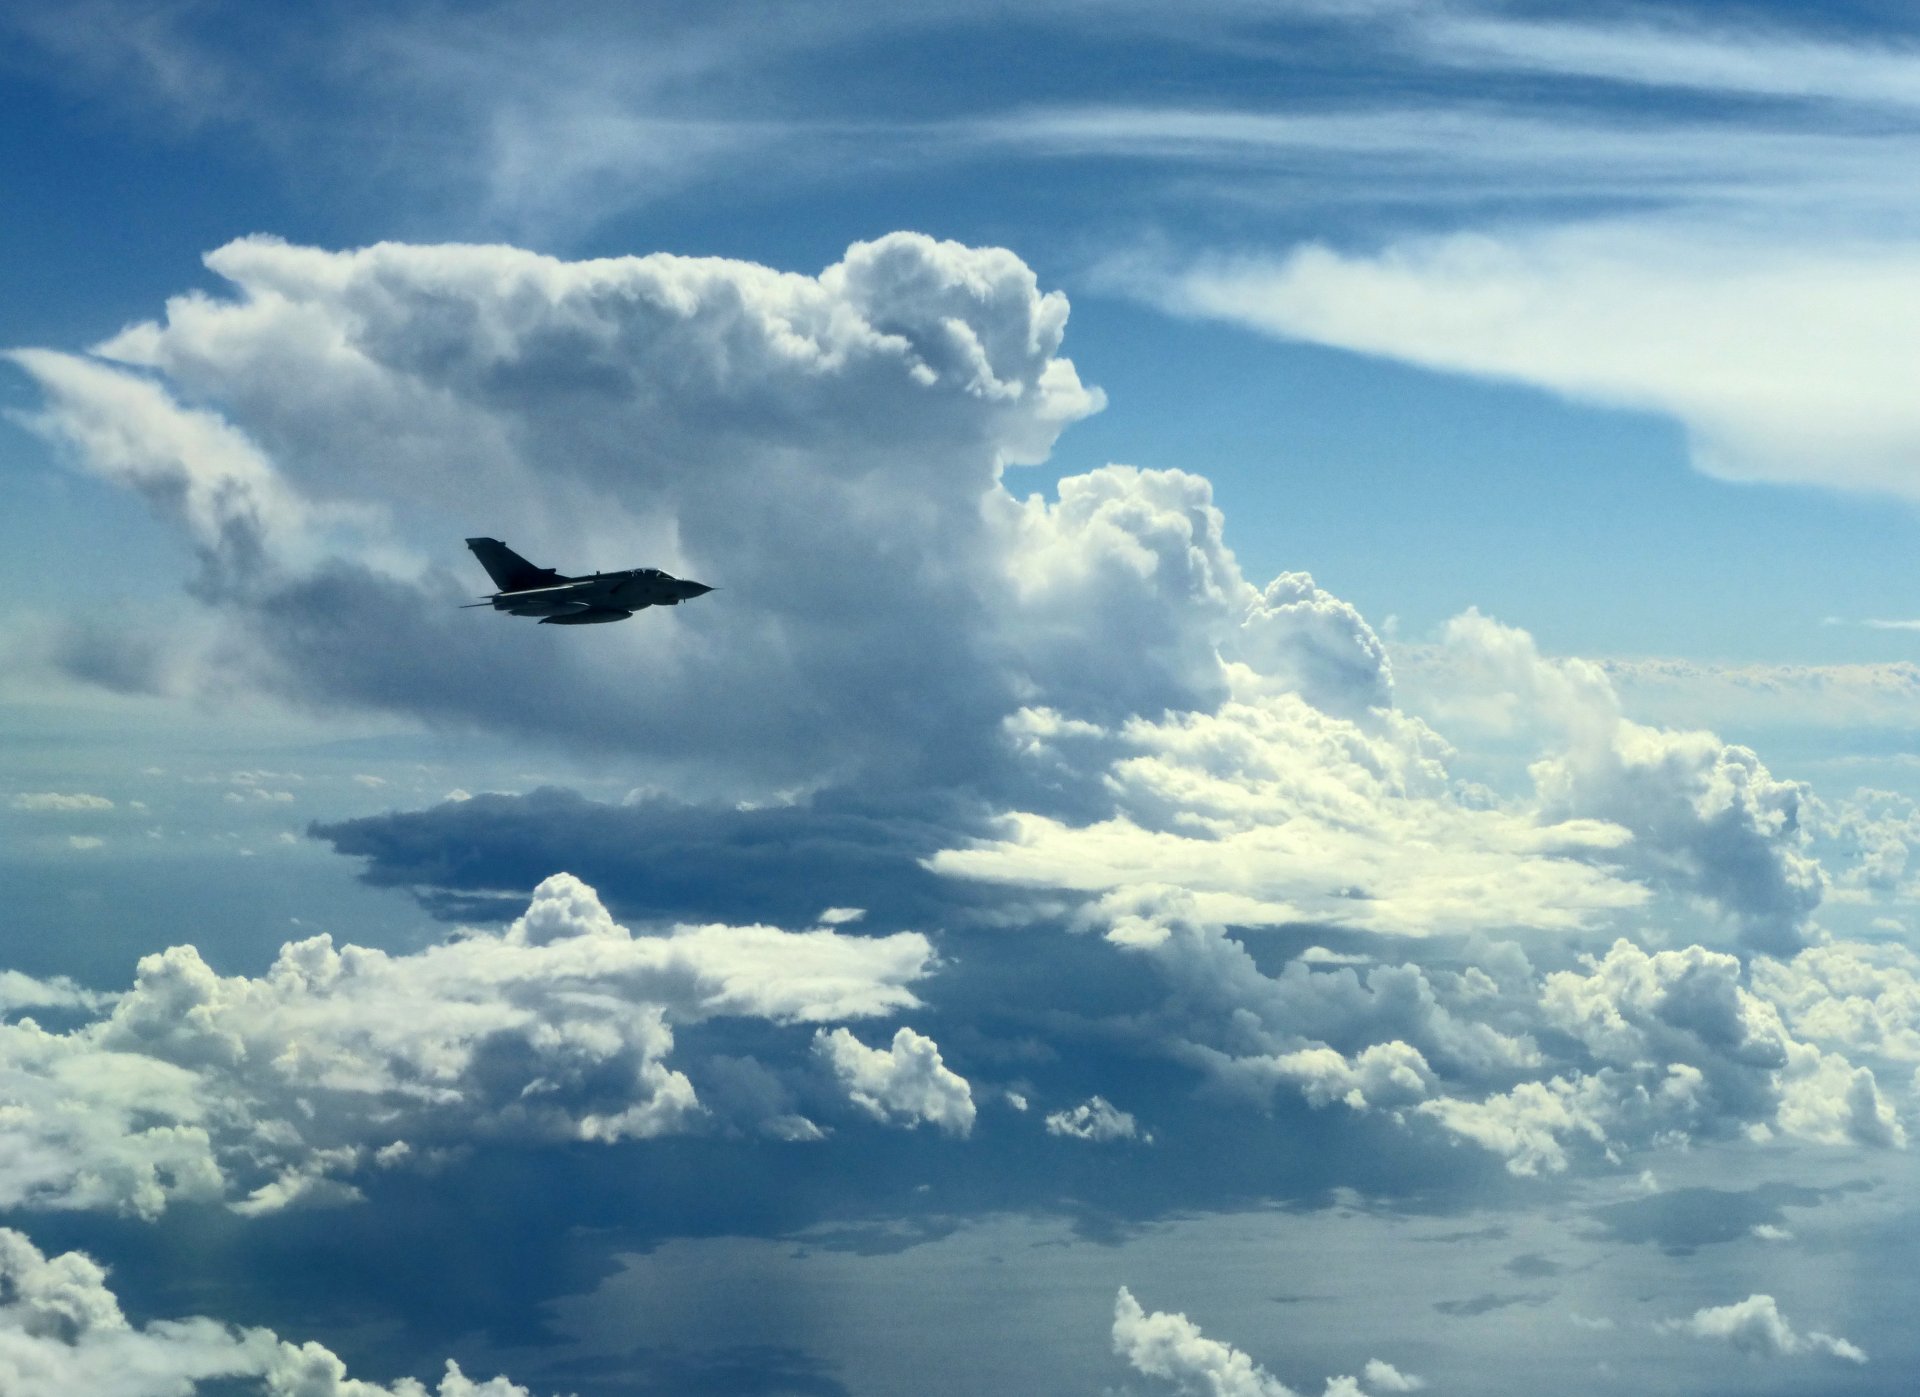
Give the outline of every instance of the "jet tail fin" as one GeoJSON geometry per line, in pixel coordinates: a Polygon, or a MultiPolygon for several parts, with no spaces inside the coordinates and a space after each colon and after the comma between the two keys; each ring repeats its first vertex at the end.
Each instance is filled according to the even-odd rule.
{"type": "Polygon", "coordinates": [[[492,538],[480,537],[466,539],[467,545],[483,566],[499,590],[508,592],[554,584],[564,580],[555,570],[537,567],[498,540],[492,538]]]}

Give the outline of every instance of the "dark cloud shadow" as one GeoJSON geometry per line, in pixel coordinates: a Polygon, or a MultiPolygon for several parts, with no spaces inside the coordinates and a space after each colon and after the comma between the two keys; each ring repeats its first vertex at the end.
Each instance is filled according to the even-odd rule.
{"type": "Polygon", "coordinates": [[[1538,1307],[1551,1302],[1554,1292],[1542,1292],[1521,1293],[1487,1293],[1466,1299],[1434,1302],[1433,1307],[1437,1312],[1456,1318],[1469,1318],[1516,1306],[1538,1307]]]}
{"type": "Polygon", "coordinates": [[[1781,1226],[1786,1222],[1786,1208],[1813,1208],[1846,1188],[1814,1188],[1786,1182],[1769,1182],[1747,1190],[1731,1191],[1705,1187],[1682,1188],[1595,1208],[1589,1213],[1607,1240],[1656,1245],[1672,1255],[1689,1255],[1700,1248],[1744,1239],[1759,1225],[1781,1226]]]}
{"type": "Polygon", "coordinates": [[[959,796],[917,797],[912,807],[829,792],[803,804],[751,809],[696,805],[659,797],[622,805],[594,801],[568,790],[544,788],[525,795],[484,795],[423,809],[310,826],[309,833],[343,854],[366,860],[361,879],[374,886],[409,889],[432,915],[450,921],[493,921],[519,915],[533,886],[561,868],[592,884],[617,915],[636,920],[684,918],[806,926],[827,907],[864,907],[876,923],[937,925],[1007,899],[1006,891],[938,877],[921,866],[922,858],[984,829],[984,810],[959,796]]]}

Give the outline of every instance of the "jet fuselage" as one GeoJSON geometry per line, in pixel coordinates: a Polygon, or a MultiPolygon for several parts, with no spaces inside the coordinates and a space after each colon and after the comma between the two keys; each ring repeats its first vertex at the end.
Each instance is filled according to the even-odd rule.
{"type": "Polygon", "coordinates": [[[636,611],[652,606],[670,606],[708,593],[712,588],[700,583],[674,577],[657,568],[642,568],[572,577],[532,566],[497,540],[475,538],[466,541],[501,589],[487,599],[495,610],[513,615],[538,618],[546,624],[598,624],[627,619],[636,611]]]}

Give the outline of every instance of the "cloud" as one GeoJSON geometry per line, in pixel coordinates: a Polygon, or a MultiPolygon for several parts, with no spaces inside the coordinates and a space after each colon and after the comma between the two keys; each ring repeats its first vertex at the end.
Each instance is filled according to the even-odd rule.
{"type": "Polygon", "coordinates": [[[1103,1097],[1096,1095],[1076,1107],[1048,1114],[1043,1121],[1048,1134],[1098,1143],[1140,1138],[1151,1144],[1152,1134],[1142,1134],[1133,1115],[1115,1108],[1103,1097]]]}
{"type": "Polygon", "coordinates": [[[247,238],[208,255],[233,298],[176,297],[164,321],[133,326],[88,357],[25,350],[18,358],[47,396],[35,423],[91,470],[143,492],[201,555],[200,593],[227,621],[228,678],[323,706],[382,710],[651,758],[660,773],[764,796],[846,777],[979,761],[1017,681],[1001,656],[1024,645],[1007,556],[1022,526],[997,477],[1004,464],[1042,459],[1061,428],[1101,406],[1058,352],[1068,306],[1011,253],[898,234],[856,246],[817,277],[780,273],[748,263],[662,256],[569,263],[508,247],[383,245],[342,254],[247,238]],[[662,609],[586,647],[564,642],[528,663],[531,629],[455,608],[478,583],[456,543],[462,533],[499,533],[531,557],[575,570],[650,561],[723,587],[695,628],[662,609]],[[686,751],[733,756],[690,766],[686,751]]]}
{"type": "Polygon", "coordinates": [[[929,872],[918,861],[980,820],[971,804],[930,791],[905,800],[880,800],[850,792],[824,792],[810,800],[741,809],[695,804],[657,794],[611,803],[543,787],[523,795],[479,794],[415,811],[393,812],[312,826],[310,832],[342,854],[367,860],[363,877],[375,886],[412,888],[437,912],[457,919],[518,914],[518,901],[555,867],[569,867],[629,915],[642,918],[709,917],[796,925],[821,918],[823,906],[864,907],[868,924],[949,924],[968,906],[967,890],[929,872]]]}
{"type": "Polygon", "coordinates": [[[1648,87],[1677,87],[1715,94],[1823,100],[1900,109],[1914,106],[1920,85],[1920,62],[1910,48],[1877,41],[1844,41],[1738,25],[1705,27],[1676,17],[1666,22],[1592,23],[1509,19],[1469,10],[1439,13],[1417,24],[1412,33],[1427,55],[1470,68],[1501,68],[1615,80],[1648,87]]]}
{"type": "Polygon", "coordinates": [[[971,1133],[976,1113],[969,1083],[944,1066],[937,1043],[903,1025],[885,1050],[868,1048],[844,1028],[816,1030],[813,1052],[828,1066],[854,1103],[880,1121],[899,1121],[911,1128],[927,1121],[949,1135],[964,1137],[971,1133]]]}
{"type": "Polygon", "coordinates": [[[1687,429],[1696,466],[1726,479],[1812,484],[1920,498],[1920,416],[1892,366],[1914,357],[1920,258],[1906,243],[1765,241],[1678,218],[1650,218],[1421,237],[1369,254],[1303,245],[1278,258],[1207,262],[1180,276],[1169,299],[1194,314],[1229,320],[1286,337],[1409,362],[1426,368],[1536,386],[1577,400],[1671,416],[1687,429]]]}
{"type": "MultiPolygon", "coordinates": [[[[48,1256],[17,1230],[0,1229],[0,1387],[13,1397],[64,1397],[83,1392],[93,1397],[190,1397],[208,1383],[225,1392],[271,1397],[297,1393],[314,1397],[428,1397],[429,1389],[410,1378],[389,1386],[348,1377],[345,1363],[318,1343],[292,1344],[264,1328],[243,1329],[204,1317],[131,1324],[107,1283],[106,1271],[80,1251],[48,1256]]],[[[529,1397],[528,1390],[501,1377],[475,1383],[449,1359],[434,1397],[529,1397]]]]}
{"type": "MultiPolygon", "coordinates": [[[[1140,1374],[1170,1382],[1178,1392],[1195,1397],[1295,1397],[1295,1391],[1234,1347],[1208,1337],[1183,1314],[1144,1311],[1125,1286],[1118,1290],[1112,1333],[1114,1351],[1140,1374]]],[[[1362,1373],[1376,1392],[1404,1392],[1419,1389],[1424,1383],[1379,1360],[1369,1360],[1362,1373]]],[[[1366,1397],[1358,1382],[1352,1377],[1328,1378],[1324,1397],[1366,1397]]]]}
{"type": "Polygon", "coordinates": [[[1799,1334],[1788,1323],[1770,1294],[1753,1294],[1746,1299],[1726,1306],[1702,1308],[1686,1319],[1663,1321],[1660,1327],[1668,1332],[1724,1342],[1743,1352],[1761,1358],[1795,1357],[1814,1354],[1830,1356],[1863,1365],[1868,1355],[1848,1340],[1820,1331],[1799,1334]]]}
{"type": "Polygon", "coordinates": [[[1802,816],[1811,794],[1805,784],[1777,779],[1751,750],[1707,733],[1657,729],[1628,720],[1605,673],[1585,661],[1545,659],[1530,636],[1471,611],[1448,622],[1444,642],[1459,688],[1435,696],[1443,716],[1504,733],[1539,734],[1547,751],[1530,769],[1543,819],[1608,821],[1634,836],[1612,855],[1647,883],[1702,899],[1735,921],[1748,944],[1770,951],[1796,950],[1827,886],[1821,868],[1808,852],[1810,832],[1802,816]]]}
{"type": "MultiPolygon", "coordinates": [[[[639,938],[613,920],[590,887],[563,873],[542,882],[523,916],[499,933],[473,933],[402,956],[334,942],[325,935],[286,945],[265,976],[219,976],[190,945],[142,958],[134,985],[107,1012],[63,1033],[27,1020],[0,1024],[0,1093],[15,1146],[0,1163],[0,1197],[10,1207],[112,1209],[151,1218],[177,1200],[234,1200],[244,1213],[354,1198],[351,1175],[399,1143],[429,1151],[485,1139],[612,1141],[699,1129],[709,1124],[692,1079],[669,1060],[678,1027],[729,1017],[799,1025],[890,1014],[919,1004],[910,986],[932,970],[932,947],[916,932],[874,938],[760,926],[686,925],[639,938]]],[[[972,1114],[965,1087],[908,1037],[886,1093],[908,1093],[920,1067],[929,1117],[962,1133],[972,1114]]],[[[775,1092],[763,1101],[769,1116],[785,1111],[775,1092]]]]}
{"type": "Polygon", "coordinates": [[[35,793],[18,793],[11,798],[10,805],[15,810],[31,812],[95,812],[115,809],[115,803],[108,798],[86,793],[39,792],[35,793]]]}
{"type": "Polygon", "coordinates": [[[1008,724],[1010,734],[1037,771],[1095,765],[1111,814],[1082,824],[1037,811],[1004,816],[997,837],[938,852],[928,865],[943,874],[1018,886],[1071,890],[1086,897],[1097,919],[1121,927],[1130,905],[1164,898],[1177,888],[1201,918],[1251,927],[1309,921],[1410,936],[1501,925],[1572,929],[1644,902],[1646,891],[1595,866],[1624,840],[1619,826],[1580,815],[1546,822],[1528,812],[1473,808],[1456,801],[1440,758],[1447,748],[1423,724],[1387,710],[1365,724],[1323,712],[1290,691],[1262,692],[1254,670],[1234,670],[1236,696],[1213,711],[1131,719],[1115,731],[1044,710],[1023,712],[1008,724]]]}

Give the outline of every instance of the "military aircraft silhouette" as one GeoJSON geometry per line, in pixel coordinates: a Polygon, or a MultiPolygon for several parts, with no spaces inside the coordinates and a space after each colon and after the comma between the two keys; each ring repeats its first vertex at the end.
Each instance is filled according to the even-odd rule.
{"type": "Polygon", "coordinates": [[[671,606],[714,590],[697,582],[675,578],[656,568],[641,568],[575,577],[563,576],[552,569],[537,567],[495,538],[468,538],[466,542],[499,590],[472,606],[486,606],[513,615],[540,618],[540,624],[578,625],[607,623],[628,619],[635,611],[651,606],[671,606]]]}

